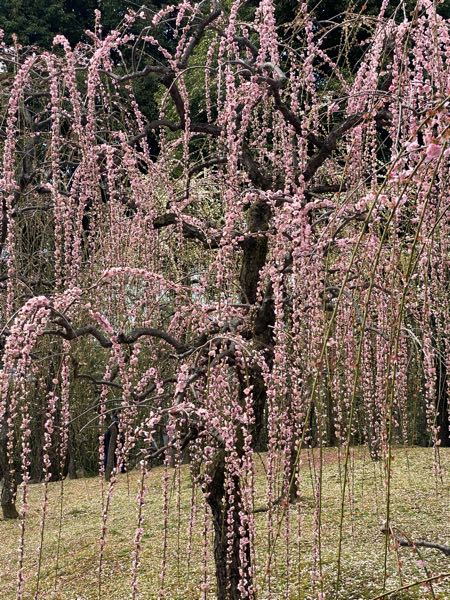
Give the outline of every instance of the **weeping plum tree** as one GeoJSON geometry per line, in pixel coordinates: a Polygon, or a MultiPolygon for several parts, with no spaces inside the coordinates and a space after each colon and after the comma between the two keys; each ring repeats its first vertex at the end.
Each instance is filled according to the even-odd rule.
{"type": "MultiPolygon", "coordinates": [[[[273,553],[282,523],[287,549],[297,534],[289,528],[289,504],[301,497],[300,467],[303,447],[336,444],[343,450],[344,474],[342,491],[336,589],[339,581],[350,445],[364,442],[386,465],[386,513],[389,521],[391,447],[395,443],[425,443],[435,448],[436,475],[439,479],[439,446],[449,444],[447,381],[450,357],[448,162],[450,71],[450,28],[429,0],[420,0],[409,19],[400,7],[387,18],[385,0],[351,74],[322,49],[339,21],[325,27],[303,3],[291,32],[278,31],[272,0],[261,0],[252,16],[241,2],[171,5],[152,15],[146,8],[129,14],[117,30],[102,35],[100,14],[89,43],[72,48],[62,35],[55,38],[53,52],[29,53],[26,48],[2,46],[2,60],[12,65],[2,91],[9,96],[3,126],[1,257],[2,370],[0,414],[4,517],[15,517],[16,482],[20,482],[18,513],[21,521],[17,597],[23,599],[25,584],[24,560],[31,458],[38,452],[43,475],[42,537],[45,530],[48,482],[64,475],[69,443],[69,426],[80,407],[73,392],[80,378],[96,389],[95,402],[81,408],[98,422],[99,473],[104,474],[104,428],[111,410],[120,412],[115,465],[104,494],[99,553],[98,596],[101,590],[109,511],[119,471],[139,451],[142,478],[131,571],[132,598],[137,598],[146,477],[155,459],[179,462],[181,453],[189,448],[193,486],[201,489],[213,533],[217,599],[254,598],[261,588],[271,595],[273,553]],[[256,570],[254,454],[266,450],[266,506],[268,549],[264,572],[256,570]],[[150,76],[158,80],[160,117],[148,123],[134,96],[134,83],[150,76]],[[175,49],[172,53],[158,41],[160,29],[171,32],[175,49]],[[37,396],[44,398],[39,420],[34,409],[37,396]],[[54,367],[51,382],[44,382],[50,361],[54,367]],[[32,432],[41,426],[40,445],[32,432]]],[[[320,559],[320,517],[321,477],[315,483],[316,510],[311,585],[322,599],[325,582],[320,559]]],[[[163,595],[168,553],[164,544],[160,584],[163,595]]],[[[201,589],[206,599],[209,585],[205,574],[201,589]]],[[[167,510],[168,476],[162,493],[167,510]]]]}

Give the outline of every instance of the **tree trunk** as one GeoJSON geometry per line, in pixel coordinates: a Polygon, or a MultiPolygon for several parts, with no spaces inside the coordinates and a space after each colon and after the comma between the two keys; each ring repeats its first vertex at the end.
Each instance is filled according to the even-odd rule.
{"type": "MultiPolygon", "coordinates": [[[[212,514],[214,530],[214,554],[217,588],[216,600],[240,600],[244,598],[253,598],[253,582],[251,562],[250,536],[240,517],[242,509],[240,480],[237,476],[233,479],[233,504],[230,505],[225,488],[225,451],[219,448],[209,474],[211,478],[206,488],[206,498],[212,514]],[[227,536],[230,528],[229,521],[231,521],[232,534],[230,543],[227,536]]],[[[244,242],[240,276],[241,298],[244,303],[256,305],[258,288],[261,270],[266,262],[268,247],[267,236],[260,233],[267,230],[270,216],[270,208],[266,203],[257,201],[249,208],[247,216],[249,231],[258,232],[258,236],[247,238],[244,242]]],[[[268,364],[272,364],[272,327],[274,320],[274,310],[272,288],[269,282],[262,302],[258,307],[254,320],[247,332],[247,337],[252,338],[256,349],[265,353],[268,364]]],[[[264,445],[265,417],[267,395],[263,377],[259,366],[253,364],[250,370],[250,382],[253,387],[253,412],[255,420],[252,430],[253,447],[264,445]]],[[[244,159],[253,164],[250,154],[246,152],[244,159]]],[[[238,443],[237,453],[241,454],[243,445],[238,443]]],[[[253,173],[253,177],[257,179],[262,176],[258,173],[253,173]]]]}
{"type": "Polygon", "coordinates": [[[1,498],[1,503],[3,518],[6,519],[17,519],[19,515],[15,505],[16,497],[17,484],[14,478],[7,471],[4,475],[3,485],[2,489],[1,498]]]}
{"type": "Polygon", "coordinates": [[[297,502],[299,494],[298,481],[297,475],[298,463],[298,455],[299,449],[298,440],[294,439],[291,442],[289,462],[289,466],[287,474],[287,499],[291,504],[297,502]]]}
{"type": "Polygon", "coordinates": [[[442,357],[445,356],[445,348],[443,343],[437,343],[436,362],[436,404],[437,420],[436,424],[439,429],[439,435],[440,445],[443,447],[450,447],[449,412],[448,389],[448,383],[447,379],[448,375],[446,360],[442,357]]]}
{"type": "Polygon", "coordinates": [[[109,441],[107,449],[107,458],[105,468],[105,480],[110,482],[111,475],[115,465],[115,456],[118,437],[118,425],[114,421],[110,427],[110,434],[109,441]]]}
{"type": "MultiPolygon", "coordinates": [[[[15,505],[16,497],[17,483],[13,475],[11,475],[7,459],[6,444],[6,432],[4,427],[1,433],[0,446],[0,468],[3,478],[3,483],[1,495],[1,506],[4,519],[17,519],[19,515],[15,505]]],[[[6,422],[6,415],[5,417],[5,424],[6,422]]]]}
{"type": "Polygon", "coordinates": [[[241,508],[241,496],[239,478],[234,478],[234,502],[231,508],[233,528],[232,547],[228,551],[227,524],[230,506],[225,493],[225,472],[224,451],[219,449],[213,468],[211,481],[207,487],[207,501],[212,513],[214,529],[214,555],[216,574],[217,592],[216,596],[217,600],[240,600],[244,598],[253,598],[252,587],[250,543],[245,546],[245,560],[242,562],[241,549],[241,542],[244,536],[248,541],[249,531],[243,531],[239,515],[241,508]]]}
{"type": "Polygon", "coordinates": [[[78,477],[76,468],[76,464],[72,453],[71,452],[69,456],[68,467],[68,475],[69,479],[77,479],[78,477]]]}
{"type": "Polygon", "coordinates": [[[435,353],[436,385],[436,394],[435,398],[436,412],[436,425],[439,431],[439,438],[440,446],[449,448],[450,444],[449,417],[448,398],[448,391],[446,355],[446,345],[443,339],[442,327],[438,326],[437,318],[432,314],[430,320],[432,335],[432,342],[435,353]]]}
{"type": "Polygon", "coordinates": [[[69,479],[77,479],[77,467],[75,458],[76,452],[76,439],[75,430],[71,424],[69,431],[69,438],[68,459],[67,472],[69,479]]]}

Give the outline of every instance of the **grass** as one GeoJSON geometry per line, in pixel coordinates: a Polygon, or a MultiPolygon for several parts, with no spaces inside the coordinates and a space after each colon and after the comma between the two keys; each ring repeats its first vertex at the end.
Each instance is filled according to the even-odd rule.
{"type": "MultiPolygon", "coordinates": [[[[347,494],[342,552],[342,584],[338,593],[334,590],[339,532],[342,465],[336,449],[324,449],[323,454],[323,487],[321,513],[321,533],[323,588],[327,599],[363,600],[376,597],[383,589],[385,539],[380,530],[386,510],[386,493],[382,463],[373,463],[361,447],[351,452],[352,466],[347,494]]],[[[58,578],[55,573],[59,531],[60,482],[49,485],[49,506],[45,532],[40,580],[40,598],[64,600],[92,600],[98,598],[98,541],[101,524],[101,501],[98,478],[64,481],[63,523],[60,542],[58,578]]],[[[420,448],[395,448],[393,454],[391,488],[391,522],[412,539],[425,539],[448,544],[450,535],[449,502],[450,450],[441,450],[443,481],[437,484],[433,471],[433,450],[420,448]]],[[[272,597],[309,600],[318,597],[311,587],[315,505],[312,472],[318,465],[318,453],[302,453],[301,502],[289,509],[291,541],[286,549],[284,523],[273,556],[272,597]],[[290,561],[289,588],[287,592],[286,555],[290,561]],[[301,525],[300,544],[296,536],[299,517],[301,525]]],[[[199,496],[190,554],[189,547],[189,522],[191,491],[188,467],[182,467],[178,495],[175,471],[171,470],[170,507],[167,534],[167,572],[161,597],[171,600],[199,599],[203,570],[203,507],[199,496]]],[[[127,475],[121,475],[115,489],[108,521],[108,533],[104,560],[101,597],[113,600],[130,598],[130,569],[136,520],[136,499],[140,473],[133,471],[127,475]]],[[[162,508],[161,481],[165,470],[160,467],[152,470],[147,480],[148,490],[144,512],[145,519],[139,583],[142,599],[158,599],[164,534],[164,512],[162,508]]],[[[392,590],[434,574],[450,572],[450,559],[433,549],[421,549],[421,559],[412,548],[393,549],[390,545],[388,552],[386,590],[392,590]]],[[[43,485],[30,485],[30,508],[26,523],[25,600],[35,597],[43,485]]],[[[17,551],[19,538],[19,523],[0,520],[0,536],[2,547],[0,566],[0,599],[5,600],[16,598],[17,551]]],[[[255,513],[257,532],[257,563],[259,600],[268,598],[264,566],[267,559],[267,513],[255,513]]],[[[416,587],[388,597],[392,600],[433,598],[428,588],[416,587]]],[[[264,505],[265,482],[262,456],[257,462],[257,506],[264,505]]],[[[433,585],[434,598],[450,600],[450,577],[433,585]]],[[[210,547],[206,556],[209,585],[208,598],[214,599],[214,569],[210,547]]]]}

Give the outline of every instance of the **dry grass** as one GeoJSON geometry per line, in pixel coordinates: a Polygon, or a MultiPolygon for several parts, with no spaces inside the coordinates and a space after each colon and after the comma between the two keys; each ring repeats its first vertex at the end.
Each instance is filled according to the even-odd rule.
{"type": "MultiPolygon", "coordinates": [[[[322,566],[326,598],[352,600],[373,598],[381,591],[383,584],[385,539],[379,531],[386,511],[383,466],[370,461],[362,448],[352,451],[351,477],[347,497],[342,554],[342,586],[338,595],[334,590],[340,514],[341,480],[339,473],[342,467],[335,449],[324,450],[322,510],[322,566]]],[[[98,478],[64,481],[64,502],[58,577],[55,585],[55,572],[59,527],[60,483],[51,484],[49,512],[46,525],[40,581],[41,599],[89,600],[98,598],[98,543],[101,508],[98,478]]],[[[391,485],[391,520],[410,537],[449,543],[450,531],[449,508],[449,479],[450,451],[441,450],[443,482],[437,485],[433,472],[433,452],[429,449],[399,449],[394,451],[391,485]]],[[[177,509],[176,485],[172,485],[168,533],[168,555],[164,597],[171,600],[198,599],[202,575],[202,509],[199,505],[192,546],[192,556],[188,562],[188,529],[191,491],[188,468],[182,467],[180,503],[177,509]]],[[[312,460],[303,453],[302,499],[299,505],[290,508],[292,539],[288,552],[290,563],[290,594],[286,595],[286,555],[284,524],[274,555],[273,580],[273,598],[309,599],[315,597],[310,586],[311,559],[313,543],[314,498],[311,476],[312,460]],[[294,535],[299,514],[301,518],[301,538],[299,546],[294,535]]],[[[122,476],[116,487],[110,512],[101,597],[116,600],[130,598],[130,559],[136,522],[136,498],[139,476],[136,471],[122,476]]],[[[142,599],[158,598],[164,529],[161,493],[162,468],[154,468],[147,481],[148,491],[145,509],[145,530],[139,581],[142,599]]],[[[43,486],[38,484],[30,486],[30,509],[26,527],[26,599],[33,598],[35,590],[43,486]]],[[[3,547],[1,560],[0,599],[15,599],[17,551],[19,532],[18,523],[1,521],[0,530],[3,547]]],[[[400,548],[399,555],[391,548],[388,553],[386,590],[426,578],[425,568],[411,548],[400,548]]],[[[267,513],[257,513],[255,517],[258,530],[257,548],[260,586],[264,586],[264,566],[267,554],[265,537],[267,513]]],[[[423,549],[421,555],[430,574],[450,572],[450,560],[438,551],[423,549]]],[[[419,587],[389,597],[393,599],[433,598],[430,591],[419,587]]],[[[450,599],[450,578],[433,585],[434,595],[441,600],[450,599]]],[[[257,483],[259,496],[257,505],[264,504],[264,472],[259,460],[257,483]]],[[[210,587],[209,598],[215,598],[212,560],[208,556],[210,587]]],[[[260,600],[268,597],[266,588],[258,596],[260,600]]]]}

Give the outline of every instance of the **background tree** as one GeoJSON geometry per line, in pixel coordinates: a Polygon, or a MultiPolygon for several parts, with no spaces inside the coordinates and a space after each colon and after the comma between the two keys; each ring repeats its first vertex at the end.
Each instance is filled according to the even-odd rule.
{"type": "Polygon", "coordinates": [[[80,1],[76,0],[52,0],[48,1],[36,0],[26,1],[20,0],[2,1],[0,5],[0,26],[5,32],[8,42],[12,43],[11,34],[16,34],[19,42],[23,45],[34,45],[44,48],[50,49],[55,34],[64,34],[74,46],[84,35],[84,30],[93,28],[94,22],[94,11],[97,7],[97,0],[80,1]]]}

